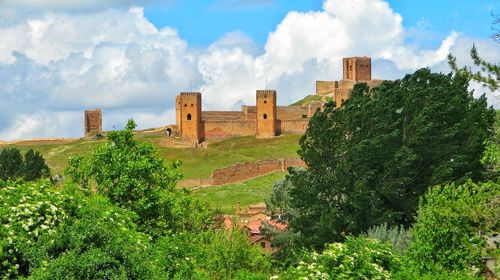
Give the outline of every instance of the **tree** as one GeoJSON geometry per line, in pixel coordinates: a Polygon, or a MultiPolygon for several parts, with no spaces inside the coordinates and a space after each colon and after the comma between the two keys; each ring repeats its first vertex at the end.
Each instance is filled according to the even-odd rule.
{"type": "Polygon", "coordinates": [[[452,184],[434,187],[429,190],[421,200],[418,212],[417,221],[411,229],[411,244],[408,252],[411,259],[416,265],[419,271],[425,273],[433,270],[437,267],[446,271],[461,271],[470,272],[473,267],[479,268],[483,266],[481,259],[481,251],[485,244],[485,239],[478,234],[482,233],[488,236],[492,233],[492,230],[500,226],[500,185],[491,182],[478,184],[469,181],[460,185],[452,184]]]}
{"type": "Polygon", "coordinates": [[[56,190],[48,180],[42,180],[37,182],[13,181],[0,181],[0,253],[0,279],[11,279],[22,275],[26,276],[29,272],[31,264],[29,250],[38,240],[41,236],[55,234],[60,224],[67,220],[70,216],[71,206],[73,202],[72,197],[56,190]]]}
{"type": "Polygon", "coordinates": [[[269,256],[262,253],[260,248],[251,244],[248,239],[248,234],[240,229],[222,230],[216,230],[211,229],[198,233],[180,233],[166,236],[159,239],[155,247],[154,255],[158,262],[165,272],[165,278],[176,279],[269,279],[269,274],[271,267],[271,261],[269,256]]]}
{"type": "Polygon", "coordinates": [[[30,273],[30,279],[165,279],[161,270],[150,254],[152,247],[148,235],[138,232],[136,224],[137,215],[131,211],[118,207],[105,198],[98,195],[87,197],[75,194],[74,198],[77,202],[72,206],[76,206],[71,214],[70,218],[64,221],[53,234],[43,236],[30,248],[29,253],[31,266],[30,273]]]}
{"type": "Polygon", "coordinates": [[[70,164],[66,171],[71,180],[88,192],[96,191],[121,207],[131,210],[139,215],[139,229],[156,237],[163,235],[169,231],[184,230],[200,230],[208,227],[212,219],[212,214],[205,205],[192,198],[187,190],[175,190],[176,181],[182,177],[179,170],[180,162],[174,160],[171,166],[167,166],[159,156],[151,143],[135,141],[133,131],[136,125],[131,119],[124,130],[109,132],[108,137],[108,142],[93,149],[90,155],[85,157],[78,156],[70,158],[70,164]]]}
{"type": "Polygon", "coordinates": [[[15,148],[5,148],[0,154],[0,179],[6,180],[9,179],[14,179],[19,177],[23,177],[23,159],[21,154],[19,150],[15,148]]]}
{"type": "MultiPolygon", "coordinates": [[[[500,88],[500,65],[495,63],[488,62],[480,57],[476,48],[473,44],[470,54],[474,64],[475,65],[480,68],[480,71],[474,72],[468,67],[459,68],[456,62],[456,58],[451,55],[451,52],[448,56],[448,61],[451,68],[455,73],[460,73],[469,77],[474,80],[483,84],[488,87],[493,91],[494,91],[500,88]]],[[[500,17],[492,12],[492,16],[494,19],[492,28],[494,32],[491,37],[496,41],[500,43],[500,29],[496,26],[500,25],[500,17]]]]}
{"type": "Polygon", "coordinates": [[[301,138],[299,154],[308,165],[308,169],[290,172],[290,203],[295,215],[290,222],[290,230],[301,234],[302,246],[320,249],[325,243],[343,240],[347,234],[358,234],[364,232],[371,226],[386,223],[390,226],[403,225],[407,227],[412,223],[420,195],[430,186],[447,182],[481,178],[484,168],[480,161],[485,148],[484,141],[491,136],[495,111],[488,107],[485,96],[475,99],[467,89],[469,80],[462,75],[448,75],[431,73],[429,69],[422,69],[399,80],[386,81],[376,88],[369,90],[366,84],[358,84],[354,88],[351,96],[341,109],[336,109],[333,103],[327,104],[322,112],[317,112],[310,121],[305,135],[301,138]]]}
{"type": "Polygon", "coordinates": [[[17,148],[6,148],[0,154],[0,179],[6,180],[10,179],[23,178],[28,181],[32,181],[44,178],[50,178],[50,169],[46,163],[45,160],[40,153],[31,149],[27,151],[23,157],[17,148]]]}
{"type": "Polygon", "coordinates": [[[24,156],[24,179],[28,181],[33,181],[42,178],[46,178],[50,177],[50,169],[45,161],[42,155],[37,151],[31,149],[26,152],[24,156]]]}
{"type": "Polygon", "coordinates": [[[474,65],[480,68],[480,70],[475,72],[469,67],[464,66],[462,69],[457,66],[456,58],[449,54],[448,57],[448,61],[450,66],[453,71],[462,75],[466,75],[471,79],[481,83],[489,88],[494,91],[500,88],[500,65],[498,64],[488,62],[480,57],[476,47],[473,44],[470,54],[473,61],[474,65]]]}

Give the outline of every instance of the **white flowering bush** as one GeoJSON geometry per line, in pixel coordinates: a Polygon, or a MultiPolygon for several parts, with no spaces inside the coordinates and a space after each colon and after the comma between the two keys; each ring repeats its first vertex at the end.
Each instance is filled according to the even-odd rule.
{"type": "Polygon", "coordinates": [[[312,252],[305,255],[302,261],[297,265],[289,269],[275,279],[353,279],[391,279],[393,273],[399,270],[401,265],[401,261],[390,245],[382,243],[380,241],[363,237],[348,237],[345,243],[332,243],[327,245],[325,250],[321,253],[312,252]]]}
{"type": "Polygon", "coordinates": [[[56,232],[58,225],[68,218],[67,208],[72,198],[60,192],[48,181],[43,180],[38,182],[10,181],[0,181],[0,275],[1,279],[5,279],[14,278],[25,273],[29,268],[29,261],[27,261],[26,250],[31,246],[43,235],[52,235],[56,232]]]}

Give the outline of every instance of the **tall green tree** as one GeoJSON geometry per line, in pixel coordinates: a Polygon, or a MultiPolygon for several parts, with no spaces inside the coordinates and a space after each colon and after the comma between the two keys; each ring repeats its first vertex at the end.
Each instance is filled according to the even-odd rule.
{"type": "Polygon", "coordinates": [[[31,149],[26,152],[24,156],[24,179],[28,181],[32,181],[37,179],[50,177],[50,169],[44,159],[42,155],[37,151],[31,149]]]}
{"type": "Polygon", "coordinates": [[[488,107],[485,96],[475,99],[468,89],[469,80],[467,76],[436,74],[427,69],[422,69],[399,80],[385,82],[379,87],[369,90],[366,84],[359,84],[355,86],[350,99],[339,110],[331,103],[326,105],[324,111],[316,113],[309,123],[309,128],[301,139],[299,153],[308,165],[308,170],[296,170],[289,175],[292,185],[290,192],[290,202],[295,214],[290,223],[290,229],[301,234],[302,246],[320,248],[326,243],[342,240],[347,233],[358,234],[367,230],[370,226],[386,223],[390,226],[402,224],[408,226],[412,223],[419,197],[430,186],[446,182],[481,178],[484,168],[480,161],[485,148],[484,141],[491,136],[495,111],[488,107]]]}
{"type": "Polygon", "coordinates": [[[485,244],[484,236],[479,235],[491,236],[493,230],[500,227],[500,185],[491,182],[478,184],[469,181],[460,185],[451,184],[442,186],[436,186],[430,189],[421,199],[416,222],[411,229],[411,243],[408,254],[418,271],[424,273],[438,269],[444,270],[449,272],[456,271],[470,272],[473,267],[482,268],[481,252],[485,244]]]}
{"type": "Polygon", "coordinates": [[[23,157],[18,148],[6,148],[0,154],[0,179],[6,180],[10,179],[23,178],[27,181],[32,181],[44,178],[50,178],[50,169],[40,153],[31,149],[27,151],[23,157]]]}
{"type": "Polygon", "coordinates": [[[139,229],[154,236],[160,236],[170,231],[185,230],[200,230],[210,225],[212,214],[205,205],[192,198],[186,190],[175,190],[176,181],[181,178],[180,161],[174,161],[170,166],[166,165],[151,143],[135,141],[133,131],[137,124],[131,119],[124,130],[114,131],[108,134],[108,142],[93,149],[90,155],[83,157],[79,156],[70,158],[70,165],[65,172],[72,180],[88,192],[96,191],[118,205],[133,211],[139,215],[139,229]]]}
{"type": "Polygon", "coordinates": [[[2,150],[0,154],[0,179],[6,180],[9,179],[14,179],[19,177],[23,177],[24,167],[23,157],[18,149],[14,148],[7,148],[2,150]]]}

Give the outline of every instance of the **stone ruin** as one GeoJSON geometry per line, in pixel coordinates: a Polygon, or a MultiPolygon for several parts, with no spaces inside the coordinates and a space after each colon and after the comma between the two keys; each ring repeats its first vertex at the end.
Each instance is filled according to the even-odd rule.
{"type": "Polygon", "coordinates": [[[99,133],[102,132],[102,114],[101,109],[97,108],[99,109],[89,110],[85,110],[84,115],[84,132],[85,136],[91,136],[99,133]]]}

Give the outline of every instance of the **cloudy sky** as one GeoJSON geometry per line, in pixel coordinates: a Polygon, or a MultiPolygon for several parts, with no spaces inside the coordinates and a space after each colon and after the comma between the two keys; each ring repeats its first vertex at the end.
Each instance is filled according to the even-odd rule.
{"type": "MultiPolygon", "coordinates": [[[[103,111],[104,130],[123,127],[128,118],[134,118],[142,129],[174,123],[174,99],[179,91],[202,91],[204,110],[238,109],[240,105],[255,103],[255,90],[267,87],[277,89],[279,104],[288,104],[314,92],[314,81],[341,79],[341,57],[371,55],[374,78],[395,79],[422,67],[428,67],[439,72],[449,72],[446,57],[449,52],[458,57],[460,65],[471,65],[468,51],[475,43],[484,58],[494,62],[500,62],[500,44],[490,39],[492,18],[491,12],[500,13],[500,4],[493,0],[419,0],[324,0],[216,0],[212,1],[156,0],[0,0],[0,140],[47,137],[80,137],[83,132],[83,110],[100,107],[103,111]]],[[[478,95],[486,92],[490,104],[500,109],[500,92],[490,92],[478,85],[472,85],[478,95]]]]}

